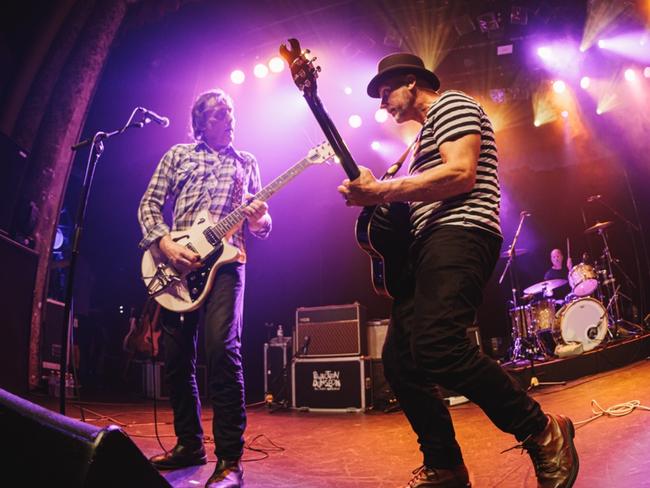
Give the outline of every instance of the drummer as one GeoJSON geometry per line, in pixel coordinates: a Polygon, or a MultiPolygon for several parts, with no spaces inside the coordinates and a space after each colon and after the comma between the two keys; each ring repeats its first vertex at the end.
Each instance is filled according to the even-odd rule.
{"type": "MultiPolygon", "coordinates": [[[[544,276],[544,280],[559,279],[567,280],[569,274],[569,270],[573,268],[572,260],[570,256],[566,259],[566,269],[564,266],[564,257],[562,251],[556,247],[550,254],[550,258],[552,266],[546,272],[544,276]]],[[[548,298],[552,297],[558,300],[563,300],[571,293],[571,289],[568,283],[552,290],[549,290],[545,293],[548,298]]]]}

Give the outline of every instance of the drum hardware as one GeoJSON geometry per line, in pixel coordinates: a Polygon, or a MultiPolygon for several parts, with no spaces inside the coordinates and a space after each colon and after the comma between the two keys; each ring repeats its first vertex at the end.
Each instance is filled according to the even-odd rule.
{"type": "Polygon", "coordinates": [[[547,280],[534,284],[530,286],[524,290],[524,294],[529,295],[534,295],[542,292],[545,297],[547,293],[566,284],[568,280],[560,279],[550,279],[552,280],[547,280]]]}
{"type": "MultiPolygon", "coordinates": [[[[631,280],[619,264],[619,260],[613,256],[609,247],[606,231],[614,222],[608,221],[606,222],[599,222],[585,230],[585,233],[598,233],[603,241],[604,249],[603,253],[604,261],[604,271],[600,273],[604,278],[601,284],[609,298],[608,304],[606,308],[606,313],[610,318],[613,330],[609,331],[609,335],[613,339],[619,338],[619,328],[624,324],[631,327],[636,330],[642,330],[641,326],[628,321],[622,317],[621,304],[621,297],[631,302],[633,301],[621,292],[614,273],[614,265],[630,285],[634,286],[631,280]]],[[[600,298],[604,298],[604,292],[600,298]]]]}

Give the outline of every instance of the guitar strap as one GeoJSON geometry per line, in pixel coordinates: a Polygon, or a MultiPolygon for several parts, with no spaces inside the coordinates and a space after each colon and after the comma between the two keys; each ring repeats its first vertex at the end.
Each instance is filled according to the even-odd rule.
{"type": "Polygon", "coordinates": [[[409,145],[405,151],[396,162],[387,169],[385,173],[381,178],[381,180],[392,178],[398,172],[409,155],[419,144],[421,133],[420,131],[415,140],[409,145]]]}

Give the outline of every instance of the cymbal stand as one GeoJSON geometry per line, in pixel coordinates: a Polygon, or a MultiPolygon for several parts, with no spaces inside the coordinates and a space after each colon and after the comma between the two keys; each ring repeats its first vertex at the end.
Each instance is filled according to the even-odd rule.
{"type": "Polygon", "coordinates": [[[607,240],[605,229],[599,229],[598,232],[603,240],[604,246],[604,250],[607,266],[607,278],[604,283],[609,293],[611,290],[609,302],[607,308],[614,331],[608,331],[612,339],[616,339],[619,335],[619,327],[621,323],[627,324],[638,330],[642,330],[641,326],[625,320],[622,316],[620,302],[620,296],[630,301],[632,300],[620,291],[620,285],[617,285],[613,271],[615,263],[621,273],[629,283],[633,285],[628,275],[622,269],[615,258],[613,258],[607,240]]]}

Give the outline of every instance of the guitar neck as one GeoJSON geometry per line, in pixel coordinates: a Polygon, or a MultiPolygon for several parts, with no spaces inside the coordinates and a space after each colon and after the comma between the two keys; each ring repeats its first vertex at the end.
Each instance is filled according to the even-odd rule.
{"type": "Polygon", "coordinates": [[[353,180],[359,177],[360,173],[359,169],[351,154],[333,122],[329,116],[320,99],[316,93],[310,94],[304,91],[304,96],[309,106],[312,111],[329,143],[332,147],[349,179],[353,180]]]}
{"type": "MultiPolygon", "coordinates": [[[[257,200],[266,201],[279,190],[292,180],[308,167],[311,163],[308,158],[304,158],[286,171],[277,177],[265,187],[252,197],[251,200],[257,200]]],[[[248,201],[240,205],[225,217],[209,229],[220,239],[224,237],[245,219],[244,209],[248,206],[248,201]]]]}

